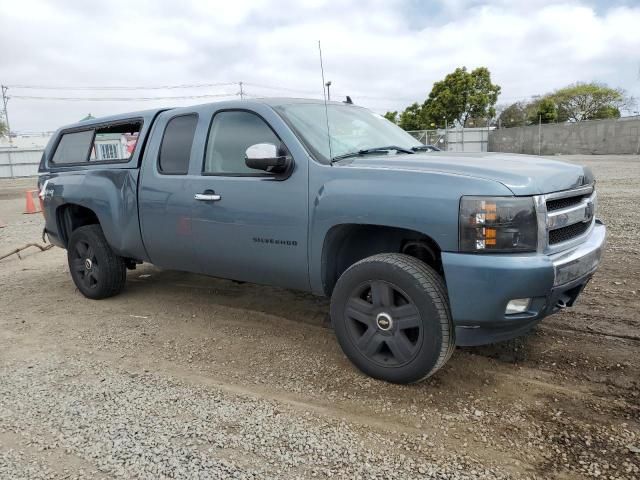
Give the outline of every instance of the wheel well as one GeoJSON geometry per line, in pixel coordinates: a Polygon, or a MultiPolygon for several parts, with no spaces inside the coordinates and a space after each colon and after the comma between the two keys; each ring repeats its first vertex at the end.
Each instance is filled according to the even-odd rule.
{"type": "Polygon", "coordinates": [[[62,241],[66,247],[69,238],[74,230],[82,226],[100,223],[97,216],[91,209],[75,204],[67,204],[57,208],[57,220],[62,241]]]}
{"type": "Polygon", "coordinates": [[[421,260],[436,270],[439,274],[443,275],[441,256],[441,251],[437,243],[430,237],[422,233],[407,229],[375,225],[347,224],[333,227],[328,233],[325,239],[322,257],[322,273],[323,287],[326,294],[330,296],[340,275],[350,266],[362,259],[380,253],[404,253],[421,260]]]}

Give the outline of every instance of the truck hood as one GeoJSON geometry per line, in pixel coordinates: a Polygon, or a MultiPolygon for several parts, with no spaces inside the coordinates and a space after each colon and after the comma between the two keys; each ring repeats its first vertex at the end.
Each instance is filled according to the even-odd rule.
{"type": "Polygon", "coordinates": [[[385,169],[403,171],[442,173],[475,177],[498,182],[504,185],[516,195],[535,195],[565,190],[592,183],[594,178],[589,168],[536,156],[499,153],[466,153],[444,152],[427,152],[427,153],[384,155],[366,155],[342,160],[334,165],[349,168],[385,169]]]}

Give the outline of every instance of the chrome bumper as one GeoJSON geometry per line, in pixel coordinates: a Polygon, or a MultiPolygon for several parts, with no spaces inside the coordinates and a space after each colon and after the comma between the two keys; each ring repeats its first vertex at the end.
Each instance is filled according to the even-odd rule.
{"type": "Polygon", "coordinates": [[[585,241],[577,246],[562,252],[550,256],[553,263],[554,269],[554,287],[568,283],[595,271],[600,263],[606,240],[606,227],[600,221],[596,220],[594,227],[585,241]]]}

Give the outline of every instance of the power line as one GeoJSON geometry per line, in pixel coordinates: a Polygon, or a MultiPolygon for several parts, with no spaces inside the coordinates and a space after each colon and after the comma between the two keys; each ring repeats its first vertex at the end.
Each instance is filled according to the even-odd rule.
{"type": "MultiPolygon", "coordinates": [[[[45,85],[30,85],[22,84],[6,85],[7,87],[17,89],[50,90],[77,91],[119,91],[152,90],[184,89],[195,88],[210,88],[214,87],[235,85],[248,86],[260,89],[273,90],[308,95],[319,96],[316,91],[255,83],[239,82],[222,82],[218,83],[181,84],[175,85],[135,86],[67,86],[45,85]]],[[[381,100],[391,102],[414,102],[417,100],[412,97],[391,97],[368,95],[361,95],[350,93],[351,96],[367,100],[381,100]]],[[[19,96],[13,95],[12,98],[35,99],[31,96],[19,96]]],[[[202,96],[190,96],[187,98],[207,98],[202,96]]],[[[340,93],[335,96],[345,97],[347,94],[340,93]]],[[[52,99],[68,99],[65,97],[52,97],[52,99]]],[[[171,99],[171,97],[157,97],[163,99],[171,99]]]]}
{"type": "Polygon", "coordinates": [[[64,86],[42,85],[27,85],[23,84],[7,85],[7,87],[19,89],[53,90],[67,90],[71,91],[84,90],[100,90],[104,91],[111,90],[154,90],[177,89],[200,88],[206,88],[224,86],[237,85],[239,82],[226,82],[222,83],[210,83],[190,84],[168,85],[142,86],[64,86]]]}
{"type": "Polygon", "coordinates": [[[317,95],[317,92],[309,90],[292,89],[292,88],[267,85],[261,84],[257,84],[244,82],[243,84],[246,85],[259,88],[270,90],[286,91],[290,92],[306,94],[313,94],[317,95]]]}
{"type": "Polygon", "coordinates": [[[201,95],[179,96],[149,97],[66,97],[44,96],[34,96],[12,95],[11,99],[34,100],[57,101],[143,101],[166,100],[193,99],[215,98],[226,97],[233,97],[239,94],[236,93],[223,93],[219,94],[209,94],[201,95]]]}

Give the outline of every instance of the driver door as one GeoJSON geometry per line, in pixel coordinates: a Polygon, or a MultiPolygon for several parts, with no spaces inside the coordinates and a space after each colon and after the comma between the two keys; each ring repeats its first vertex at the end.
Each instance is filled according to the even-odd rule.
{"type": "Polygon", "coordinates": [[[308,169],[305,159],[292,165],[286,174],[274,174],[250,168],[245,163],[246,150],[257,145],[272,144],[283,154],[289,155],[288,149],[272,126],[261,116],[250,110],[221,110],[212,113],[200,175],[190,183],[192,203],[192,229],[196,262],[201,273],[229,279],[301,289],[308,289],[307,239],[308,209],[307,181],[308,169]]]}

